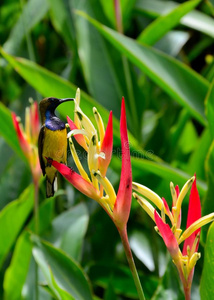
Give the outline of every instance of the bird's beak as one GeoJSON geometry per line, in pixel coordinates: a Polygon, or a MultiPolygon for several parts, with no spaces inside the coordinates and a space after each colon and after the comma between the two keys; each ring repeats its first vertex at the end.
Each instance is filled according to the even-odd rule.
{"type": "Polygon", "coordinates": [[[63,99],[59,99],[59,104],[64,103],[62,102],[73,101],[76,99],[72,98],[65,98],[63,99]]]}

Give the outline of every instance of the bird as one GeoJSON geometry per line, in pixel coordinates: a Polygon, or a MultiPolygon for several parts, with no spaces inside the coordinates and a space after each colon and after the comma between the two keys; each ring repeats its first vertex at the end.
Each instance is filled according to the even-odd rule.
{"type": "Polygon", "coordinates": [[[64,122],[58,118],[55,114],[55,109],[61,104],[68,101],[74,101],[74,98],[57,99],[59,98],[49,97],[50,98],[45,98],[40,102],[39,107],[42,125],[39,135],[38,142],[38,151],[40,164],[42,171],[44,177],[46,174],[46,198],[53,197],[56,190],[57,184],[57,170],[51,165],[50,160],[55,160],[61,163],[67,164],[67,132],[66,127],[64,122]]]}

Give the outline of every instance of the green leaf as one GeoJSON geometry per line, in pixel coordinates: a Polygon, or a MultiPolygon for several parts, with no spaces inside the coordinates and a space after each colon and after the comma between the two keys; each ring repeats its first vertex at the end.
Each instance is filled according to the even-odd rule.
{"type": "Polygon", "coordinates": [[[71,49],[73,49],[74,45],[74,28],[72,19],[70,14],[68,1],[48,0],[50,7],[50,12],[51,20],[54,26],[63,38],[67,44],[70,48],[71,49]]]}
{"type": "MultiPolygon", "coordinates": [[[[202,215],[206,215],[213,212],[214,210],[213,192],[214,180],[214,167],[213,169],[214,163],[214,141],[213,141],[210,147],[205,163],[205,168],[208,184],[208,189],[203,202],[202,211],[202,215]]],[[[207,230],[207,227],[203,227],[202,230],[202,237],[204,243],[207,230]]]]}
{"type": "Polygon", "coordinates": [[[110,42],[122,53],[148,76],[170,95],[174,99],[184,107],[186,107],[197,120],[203,124],[206,124],[206,119],[204,113],[204,109],[203,102],[208,90],[208,82],[202,77],[190,68],[176,60],[150,47],[141,45],[132,39],[122,35],[115,31],[101,24],[83,13],[79,11],[78,14],[89,20],[106,38],[110,42]]]}
{"type": "Polygon", "coordinates": [[[196,173],[197,177],[203,179],[205,179],[205,168],[204,163],[206,159],[211,143],[212,142],[209,130],[208,131],[208,128],[204,130],[197,142],[196,145],[195,149],[191,156],[187,165],[186,170],[188,170],[188,173],[192,174],[196,173]]]}
{"type": "Polygon", "coordinates": [[[174,300],[183,300],[184,298],[184,294],[181,285],[177,270],[175,266],[171,260],[170,260],[166,268],[166,271],[159,285],[152,298],[152,300],[163,300],[167,299],[174,300]]]}
{"type": "Polygon", "coordinates": [[[114,290],[114,286],[113,282],[110,282],[107,289],[106,290],[104,296],[104,300],[117,300],[116,294],[115,294],[114,290]]]}
{"type": "Polygon", "coordinates": [[[53,220],[51,228],[51,232],[48,232],[47,240],[56,247],[61,249],[64,251],[76,261],[80,261],[82,251],[83,241],[88,225],[89,218],[86,205],[82,203],[69,210],[62,213],[53,220]]]}
{"type": "MultiPolygon", "coordinates": [[[[77,87],[73,84],[49,71],[39,66],[33,62],[22,58],[16,58],[6,53],[0,47],[0,51],[4,58],[8,60],[8,61],[25,80],[30,84],[45,97],[49,97],[52,95],[59,98],[74,97],[76,92],[77,87]]],[[[85,93],[81,91],[81,107],[84,112],[93,121],[94,117],[92,109],[95,105],[102,117],[105,125],[108,121],[109,112],[102,106],[85,93]]],[[[119,121],[115,118],[113,119],[114,131],[113,129],[114,137],[114,146],[120,146],[120,132],[119,121]]],[[[72,119],[73,113],[73,105],[66,103],[62,104],[64,105],[59,106],[59,110],[61,114],[65,119],[68,114],[72,119]]],[[[129,137],[130,147],[138,151],[143,155],[146,154],[144,150],[141,150],[136,139],[129,132],[129,137]]],[[[160,161],[160,159],[154,155],[153,156],[154,160],[160,161]]]]}
{"type": "Polygon", "coordinates": [[[214,224],[213,222],[209,229],[207,237],[205,250],[204,265],[201,280],[200,286],[200,290],[201,300],[209,300],[213,298],[214,292],[214,288],[213,284],[214,278],[214,259],[213,261],[214,253],[213,241],[214,239],[214,224]]]}
{"type": "Polygon", "coordinates": [[[179,23],[180,19],[194,8],[202,1],[200,0],[192,0],[183,3],[168,13],[167,15],[161,16],[158,18],[148,26],[146,28],[140,35],[137,40],[142,43],[149,44],[147,45],[152,45],[154,44],[160,39],[169,31],[172,29],[179,23]]]}
{"type": "MultiPolygon", "coordinates": [[[[90,24],[84,19],[75,14],[74,18],[77,38],[78,50],[83,72],[87,85],[88,89],[93,97],[95,99],[104,106],[115,111],[120,110],[120,101],[123,94],[123,90],[117,77],[116,67],[113,61],[114,57],[110,55],[109,47],[106,43],[101,34],[90,24]],[[106,81],[111,88],[106,88],[106,81]]],[[[85,2],[71,0],[73,10],[79,9],[84,11],[93,17],[95,17],[95,13],[98,5],[94,5],[93,1],[89,0],[85,2]]]]}
{"type": "Polygon", "coordinates": [[[29,0],[24,7],[22,12],[17,22],[13,27],[8,39],[3,46],[6,52],[10,53],[11,54],[16,54],[26,34],[28,34],[32,29],[44,16],[47,12],[49,7],[48,5],[48,1],[46,0],[29,0]]]}
{"type": "Polygon", "coordinates": [[[55,293],[56,298],[60,300],[74,300],[76,299],[72,297],[69,293],[65,291],[61,288],[60,287],[57,283],[52,272],[50,268],[49,269],[51,277],[51,284],[50,284],[52,288],[51,290],[55,293]]]}
{"type": "MultiPolygon", "coordinates": [[[[213,18],[210,17],[205,14],[195,10],[189,13],[184,17],[181,19],[180,23],[184,25],[204,33],[212,37],[214,37],[214,22],[213,18]]],[[[175,2],[171,1],[167,1],[167,5],[166,6],[166,1],[156,0],[138,0],[135,7],[138,12],[154,17],[158,17],[158,16],[167,14],[171,11],[175,9],[179,4],[175,2]]]]}
{"type": "Polygon", "coordinates": [[[34,201],[33,185],[30,185],[21,195],[18,199],[12,202],[5,207],[0,213],[0,240],[3,241],[0,245],[0,267],[5,259],[10,249],[14,243],[25,222],[29,215],[32,210],[34,201]]]}
{"type": "Polygon", "coordinates": [[[211,136],[214,138],[214,106],[214,100],[213,102],[214,96],[214,79],[211,84],[205,101],[206,109],[206,113],[211,136]]]}
{"type": "Polygon", "coordinates": [[[1,123],[0,130],[0,134],[11,147],[20,157],[26,161],[26,159],[23,153],[19,144],[19,143],[16,132],[14,127],[10,110],[3,105],[5,104],[0,103],[0,115],[1,123]]]}
{"type": "Polygon", "coordinates": [[[50,288],[52,289],[52,284],[50,270],[51,269],[56,282],[59,287],[70,294],[74,299],[85,300],[92,300],[91,290],[87,279],[82,269],[70,258],[63,252],[55,248],[50,244],[46,242],[39,240],[37,237],[33,236],[32,237],[34,245],[33,250],[33,254],[35,259],[42,271],[44,276],[47,281],[50,288]]]}
{"type": "MultiPolygon", "coordinates": [[[[21,295],[23,286],[25,282],[28,272],[31,258],[32,254],[32,244],[29,238],[29,232],[24,231],[19,237],[16,243],[10,266],[7,268],[4,279],[4,300],[17,300],[21,299],[21,295]]],[[[39,211],[39,215],[40,225],[39,223],[40,235],[50,224],[54,203],[54,197],[51,197],[44,202],[40,207],[39,211]]],[[[29,230],[34,230],[34,218],[29,225],[29,230]]]]}

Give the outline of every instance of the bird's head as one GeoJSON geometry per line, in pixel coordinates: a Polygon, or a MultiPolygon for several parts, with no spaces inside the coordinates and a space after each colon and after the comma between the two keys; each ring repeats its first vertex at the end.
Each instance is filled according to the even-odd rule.
{"type": "Polygon", "coordinates": [[[54,115],[55,109],[62,103],[69,101],[74,101],[74,98],[68,98],[60,99],[52,97],[48,97],[50,98],[45,98],[41,101],[39,105],[40,113],[42,121],[42,123],[44,123],[46,118],[47,118],[47,114],[54,115]]]}

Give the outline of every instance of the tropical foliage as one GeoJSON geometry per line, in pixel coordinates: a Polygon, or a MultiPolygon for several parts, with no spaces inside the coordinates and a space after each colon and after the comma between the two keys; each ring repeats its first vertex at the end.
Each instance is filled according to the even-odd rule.
{"type": "MultiPolygon", "coordinates": [[[[206,215],[213,216],[214,208],[213,194],[214,176],[214,62],[213,53],[214,23],[214,0],[193,0],[176,2],[165,0],[90,0],[86,1],[66,0],[5,0],[0,6],[1,15],[0,30],[1,43],[0,112],[0,192],[1,196],[0,205],[0,299],[8,300],[29,299],[49,300],[54,299],[138,299],[138,295],[117,229],[116,212],[113,208],[117,200],[110,202],[110,218],[100,206],[100,198],[93,202],[93,188],[83,195],[59,174],[58,181],[59,188],[54,197],[46,199],[45,181],[38,166],[37,146],[38,126],[37,104],[45,97],[74,98],[78,87],[81,91],[81,109],[96,128],[100,121],[94,118],[95,106],[102,119],[106,131],[111,132],[111,121],[113,126],[113,148],[98,143],[100,153],[111,150],[112,158],[105,164],[100,163],[104,156],[98,158],[102,176],[106,175],[116,196],[120,190],[122,162],[124,167],[124,150],[121,157],[121,141],[127,144],[125,120],[122,116],[123,131],[120,126],[122,96],[125,100],[126,112],[133,181],[143,188],[133,197],[127,227],[130,245],[146,299],[185,299],[178,272],[165,247],[182,243],[177,236],[172,238],[174,244],[167,243],[172,231],[165,223],[165,214],[173,217],[168,209],[173,203],[169,187],[170,181],[181,187],[196,174],[198,195],[194,189],[198,204],[201,197],[201,213],[197,204],[197,218],[192,217],[189,193],[182,200],[181,224],[177,224],[180,215],[176,216],[177,228],[185,233],[186,221],[191,223],[206,215]],[[146,187],[160,197],[164,207],[157,206],[150,193],[144,194],[146,187]],[[153,214],[153,221],[141,207],[148,202],[153,214]],[[164,240],[154,230],[154,220],[164,240]],[[160,215],[151,207],[154,203],[160,215]]],[[[214,261],[214,227],[206,225],[201,231],[200,244],[191,243],[195,260],[199,259],[195,267],[191,292],[193,300],[213,299],[214,261]]],[[[87,162],[87,152],[77,138],[69,136],[83,168],[92,180],[90,184],[94,186],[93,175],[104,186],[103,179],[93,172],[93,161],[87,162]]],[[[73,102],[67,102],[57,108],[58,116],[71,126],[75,123],[74,111],[78,110],[73,102]]],[[[72,146],[68,150],[68,166],[78,173],[72,146]]],[[[123,172],[123,176],[130,176],[130,165],[123,172]]],[[[125,226],[129,213],[127,213],[121,227],[125,226]]],[[[106,145],[112,144],[110,138],[106,145]]]]}

